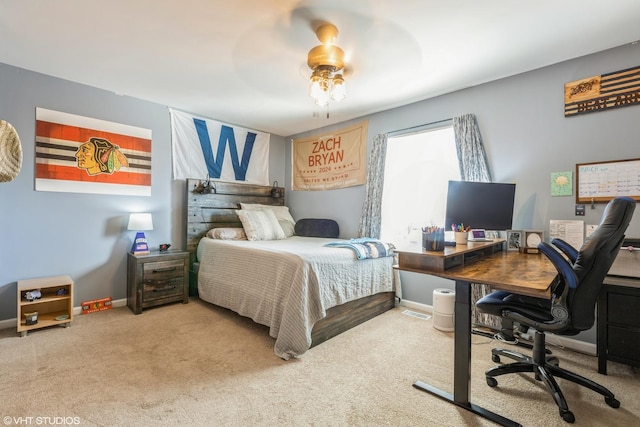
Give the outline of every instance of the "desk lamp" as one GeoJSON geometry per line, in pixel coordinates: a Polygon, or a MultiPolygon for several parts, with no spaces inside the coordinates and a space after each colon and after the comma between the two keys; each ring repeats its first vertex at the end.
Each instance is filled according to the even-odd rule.
{"type": "Polygon", "coordinates": [[[150,253],[144,231],[153,230],[152,214],[148,213],[130,213],[127,230],[132,230],[137,232],[132,246],[131,253],[138,255],[148,254],[150,253]]]}

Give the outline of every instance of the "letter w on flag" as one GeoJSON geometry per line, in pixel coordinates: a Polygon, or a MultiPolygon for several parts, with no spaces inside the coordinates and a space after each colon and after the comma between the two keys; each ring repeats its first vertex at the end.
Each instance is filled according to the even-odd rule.
{"type": "Polygon", "coordinates": [[[204,179],[207,175],[213,179],[230,182],[240,182],[259,185],[269,185],[269,176],[268,171],[270,134],[264,133],[226,124],[209,119],[194,116],[170,109],[172,132],[173,175],[174,179],[204,179]]]}

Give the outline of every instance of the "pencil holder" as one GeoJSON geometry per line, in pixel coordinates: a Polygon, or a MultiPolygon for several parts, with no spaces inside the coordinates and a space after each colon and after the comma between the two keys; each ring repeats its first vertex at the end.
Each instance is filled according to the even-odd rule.
{"type": "Polygon", "coordinates": [[[423,249],[430,251],[444,251],[445,244],[444,243],[444,231],[438,231],[434,232],[422,232],[422,245],[423,249]]]}
{"type": "Polygon", "coordinates": [[[468,236],[468,232],[455,232],[455,241],[457,245],[466,245],[467,243],[468,236]]]}

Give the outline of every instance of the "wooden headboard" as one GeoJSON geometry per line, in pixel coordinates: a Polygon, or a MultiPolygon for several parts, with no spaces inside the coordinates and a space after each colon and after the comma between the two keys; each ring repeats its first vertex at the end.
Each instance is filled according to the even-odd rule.
{"type": "Polygon", "coordinates": [[[240,203],[253,203],[277,206],[283,206],[285,201],[284,187],[276,187],[279,191],[279,197],[272,196],[273,186],[265,186],[211,181],[211,185],[215,188],[215,192],[207,193],[194,193],[194,189],[204,180],[192,179],[187,179],[186,241],[187,249],[190,254],[190,267],[196,259],[196,251],[199,240],[203,237],[209,229],[223,227],[243,227],[234,210],[240,209],[240,203]]]}

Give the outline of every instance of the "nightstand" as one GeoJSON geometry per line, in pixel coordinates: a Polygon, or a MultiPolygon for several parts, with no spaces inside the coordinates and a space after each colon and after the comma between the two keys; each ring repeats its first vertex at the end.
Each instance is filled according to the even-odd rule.
{"type": "Polygon", "coordinates": [[[185,251],[175,251],[153,252],[146,255],[136,255],[129,253],[128,258],[127,305],[135,314],[140,314],[143,309],[174,302],[189,303],[188,286],[188,267],[189,253],[185,251]]]}

